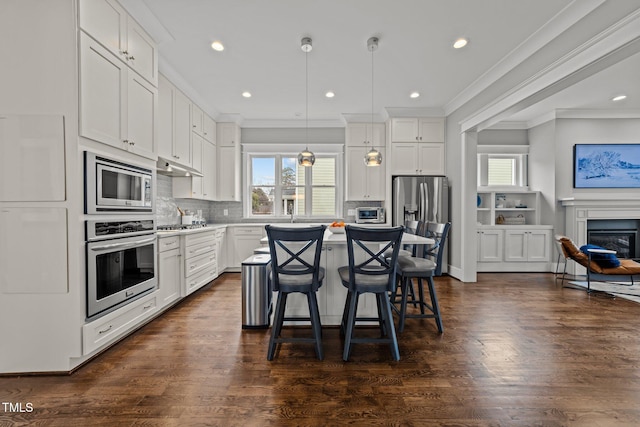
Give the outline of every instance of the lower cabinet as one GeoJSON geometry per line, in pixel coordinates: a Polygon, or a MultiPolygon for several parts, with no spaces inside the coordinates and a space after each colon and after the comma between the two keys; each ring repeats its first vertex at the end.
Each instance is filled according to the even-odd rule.
{"type": "Polygon", "coordinates": [[[188,295],[205,285],[217,277],[216,245],[215,230],[201,232],[190,234],[183,237],[184,247],[184,262],[185,290],[184,295],[188,295]]]}
{"type": "Polygon", "coordinates": [[[254,250],[262,245],[261,240],[266,234],[264,226],[260,225],[256,225],[254,226],[236,226],[229,228],[232,230],[229,241],[231,246],[233,246],[233,262],[228,266],[232,268],[236,271],[239,271],[242,263],[245,259],[252,255],[254,250]]]}
{"type": "Polygon", "coordinates": [[[217,267],[218,273],[219,274],[223,273],[227,267],[227,249],[226,228],[219,228],[215,230],[216,242],[217,267]]]}
{"type": "Polygon", "coordinates": [[[542,272],[551,271],[552,226],[535,226],[526,228],[505,226],[501,228],[492,226],[479,228],[477,234],[477,272],[542,272]]]}
{"type": "Polygon", "coordinates": [[[145,321],[154,316],[159,310],[158,292],[154,292],[129,304],[122,308],[84,325],[82,329],[83,355],[87,355],[107,344],[111,343],[137,328],[145,321]]]}
{"type": "Polygon", "coordinates": [[[182,286],[183,278],[180,245],[180,236],[170,236],[158,239],[158,271],[159,303],[161,308],[169,305],[179,299],[182,295],[182,286]]]}

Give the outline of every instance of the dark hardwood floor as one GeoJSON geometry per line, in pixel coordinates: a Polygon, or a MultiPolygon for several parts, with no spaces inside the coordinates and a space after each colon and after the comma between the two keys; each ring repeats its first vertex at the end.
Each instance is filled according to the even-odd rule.
{"type": "Polygon", "coordinates": [[[626,300],[587,295],[584,291],[561,288],[552,274],[480,274],[478,284],[465,284],[446,277],[436,281],[446,331],[438,335],[433,319],[409,319],[399,339],[401,360],[393,363],[387,346],[356,344],[349,362],[341,361],[342,343],[336,327],[323,330],[325,361],[318,361],[311,345],[285,343],[273,363],[266,360],[268,332],[263,330],[241,331],[240,274],[226,274],[68,376],[0,377],[0,402],[32,403],[33,412],[9,413],[0,405],[0,426],[25,425],[88,426],[164,425],[173,426],[215,425],[224,426],[313,426],[352,425],[375,426],[640,426],[640,305],[626,300]]]}

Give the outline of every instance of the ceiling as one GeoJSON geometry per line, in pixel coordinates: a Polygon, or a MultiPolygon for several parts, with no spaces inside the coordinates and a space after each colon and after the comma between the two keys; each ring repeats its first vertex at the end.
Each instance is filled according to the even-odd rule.
{"type": "MultiPolygon", "coordinates": [[[[371,120],[372,104],[376,122],[402,110],[428,112],[432,115],[444,114],[480,78],[486,75],[573,1],[567,0],[332,0],[121,0],[122,4],[147,30],[159,45],[159,70],[216,119],[231,117],[245,126],[260,125],[304,126],[307,106],[305,96],[305,59],[308,63],[308,125],[326,126],[347,121],[371,120]],[[301,49],[301,38],[307,36],[313,39],[313,50],[306,55],[301,49]],[[372,54],[366,47],[370,36],[379,36],[379,48],[372,54]],[[453,49],[452,44],[459,37],[468,38],[469,44],[463,49],[453,49]],[[212,51],[210,43],[220,40],[226,48],[221,52],[212,51]],[[328,90],[335,91],[335,98],[324,97],[328,90]],[[421,96],[412,100],[408,94],[418,91],[421,96]],[[253,94],[250,98],[242,97],[244,90],[253,94]]],[[[509,120],[530,121],[554,108],[608,108],[611,95],[627,89],[624,84],[633,84],[633,94],[625,102],[624,108],[640,108],[639,79],[628,70],[640,70],[640,54],[622,63],[590,77],[579,86],[567,89],[546,102],[519,112],[509,120]]]]}

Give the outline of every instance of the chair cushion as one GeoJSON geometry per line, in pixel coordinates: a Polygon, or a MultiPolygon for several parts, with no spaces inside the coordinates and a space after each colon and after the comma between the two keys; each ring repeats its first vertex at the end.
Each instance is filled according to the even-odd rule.
{"type": "MultiPolygon", "coordinates": [[[[377,287],[386,288],[389,283],[389,274],[379,275],[368,275],[356,273],[355,278],[355,282],[356,288],[361,288],[362,291],[375,292],[377,287]]],[[[349,286],[349,266],[343,266],[338,268],[338,272],[342,282],[345,287],[349,286]]]]}
{"type": "Polygon", "coordinates": [[[405,276],[416,277],[427,277],[432,275],[436,268],[436,263],[432,260],[419,257],[403,257],[398,259],[398,273],[405,276]]]}
{"type": "MultiPolygon", "coordinates": [[[[594,261],[599,265],[604,268],[612,268],[619,267],[621,264],[619,260],[615,254],[599,253],[592,253],[590,258],[594,261]]],[[[580,247],[580,251],[588,256],[589,256],[588,249],[606,249],[596,245],[591,244],[587,244],[580,247]]]]}
{"type": "MultiPolygon", "coordinates": [[[[279,276],[279,282],[280,288],[279,290],[287,292],[308,292],[313,284],[313,277],[312,273],[297,275],[281,274],[279,276]]],[[[318,278],[318,282],[321,283],[325,276],[325,269],[320,266],[318,278]]]]}

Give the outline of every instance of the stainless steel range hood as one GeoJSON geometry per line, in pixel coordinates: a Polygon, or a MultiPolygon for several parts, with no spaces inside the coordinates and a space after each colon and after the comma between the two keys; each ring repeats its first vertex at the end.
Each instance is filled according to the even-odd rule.
{"type": "Polygon", "coordinates": [[[202,177],[203,175],[202,173],[190,167],[185,166],[176,164],[171,160],[160,157],[158,157],[156,169],[158,174],[175,177],[195,176],[202,177]]]}

